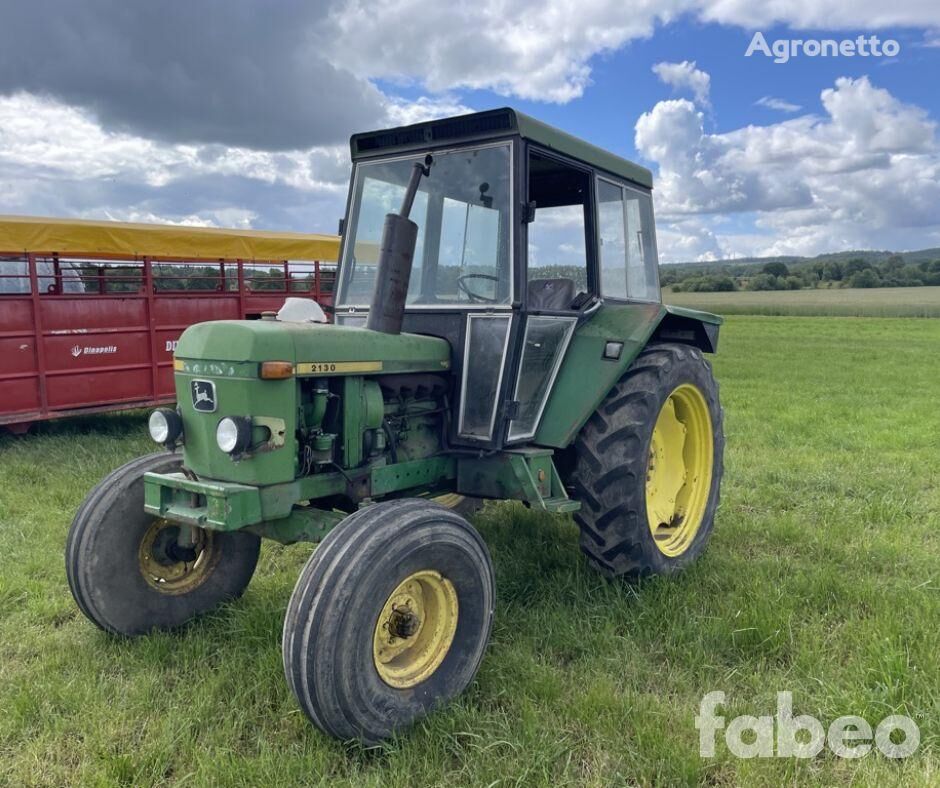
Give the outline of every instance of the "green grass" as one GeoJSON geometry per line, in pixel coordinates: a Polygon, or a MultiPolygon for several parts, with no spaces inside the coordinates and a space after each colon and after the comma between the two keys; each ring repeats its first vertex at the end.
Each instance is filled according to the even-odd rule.
{"type": "Polygon", "coordinates": [[[716,366],[727,416],[728,455],[722,505],[711,546],[701,561],[681,576],[632,586],[600,580],[583,563],[571,521],[529,513],[516,505],[491,506],[475,520],[491,547],[497,573],[498,605],[492,643],[477,680],[465,696],[382,749],[369,751],[327,739],[304,721],[285,685],[280,658],[280,626],[289,595],[310,547],[265,545],[258,573],[244,598],[181,632],[124,642],[104,636],[82,617],[68,595],[62,553],[70,518],[85,493],[107,470],[149,449],[140,414],[45,425],[25,439],[0,437],[0,785],[112,785],[366,784],[375,786],[688,784],[737,785],[937,785],[940,780],[940,464],[940,360],[940,321],[731,317],[725,327],[716,366]],[[714,689],[727,692],[726,716],[773,714],[777,690],[793,691],[795,712],[815,715],[827,723],[844,714],[859,714],[874,724],[893,712],[913,716],[921,728],[922,746],[913,758],[897,763],[876,755],[850,762],[825,753],[811,760],[736,760],[719,737],[716,759],[702,760],[693,721],[702,695],[714,689]]]}
{"type": "Polygon", "coordinates": [[[906,288],[842,289],[823,289],[788,291],[743,291],[718,293],[664,292],[664,300],[668,303],[725,314],[780,316],[926,317],[940,317],[940,287],[912,287],[906,288]]]}

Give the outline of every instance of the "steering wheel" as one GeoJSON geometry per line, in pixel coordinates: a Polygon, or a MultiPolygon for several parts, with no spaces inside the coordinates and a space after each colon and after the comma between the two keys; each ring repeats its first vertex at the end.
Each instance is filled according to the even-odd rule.
{"type": "Polygon", "coordinates": [[[457,281],[458,289],[466,295],[471,302],[478,303],[497,303],[497,296],[489,297],[472,291],[465,280],[476,279],[488,280],[498,284],[499,280],[498,277],[492,275],[472,273],[458,276],[457,281]]]}

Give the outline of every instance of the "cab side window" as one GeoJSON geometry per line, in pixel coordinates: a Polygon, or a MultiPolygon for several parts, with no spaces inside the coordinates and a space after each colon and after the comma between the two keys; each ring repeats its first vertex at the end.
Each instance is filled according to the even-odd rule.
{"type": "Polygon", "coordinates": [[[651,199],[649,195],[599,177],[597,183],[600,283],[601,295],[610,298],[650,301],[658,301],[660,297],[657,260],[651,199]]]}
{"type": "Polygon", "coordinates": [[[527,273],[528,309],[565,311],[572,309],[579,294],[588,293],[586,229],[589,225],[589,200],[590,176],[584,171],[533,151],[529,157],[529,201],[535,203],[534,219],[528,225],[528,266],[527,273]]]}

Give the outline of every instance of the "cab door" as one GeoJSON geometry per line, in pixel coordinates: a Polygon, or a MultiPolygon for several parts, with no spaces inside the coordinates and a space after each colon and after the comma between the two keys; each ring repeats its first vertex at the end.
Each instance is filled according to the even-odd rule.
{"type": "Polygon", "coordinates": [[[590,318],[583,313],[568,350],[568,358],[555,378],[533,442],[543,446],[562,448],[569,445],[583,425],[643,348],[663,315],[658,277],[658,265],[651,195],[650,190],[606,174],[599,174],[594,177],[597,224],[597,299],[589,309],[590,318]]]}
{"type": "Polygon", "coordinates": [[[594,202],[591,170],[536,146],[530,146],[527,152],[528,220],[526,224],[525,298],[519,333],[519,352],[512,392],[512,414],[506,434],[506,443],[526,443],[535,436],[549,397],[577,325],[597,305],[596,246],[594,231],[594,202]]]}

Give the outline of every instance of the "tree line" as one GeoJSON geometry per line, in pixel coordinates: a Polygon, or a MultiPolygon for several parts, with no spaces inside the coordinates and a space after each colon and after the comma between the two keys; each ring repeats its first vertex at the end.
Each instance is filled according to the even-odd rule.
{"type": "Polygon", "coordinates": [[[660,266],[661,286],[671,288],[673,292],[702,292],[782,290],[793,290],[823,288],[862,288],[940,286],[940,259],[909,262],[899,255],[892,255],[882,260],[870,261],[860,257],[843,260],[812,260],[787,263],[776,261],[753,265],[729,264],[702,267],[660,266]]]}

